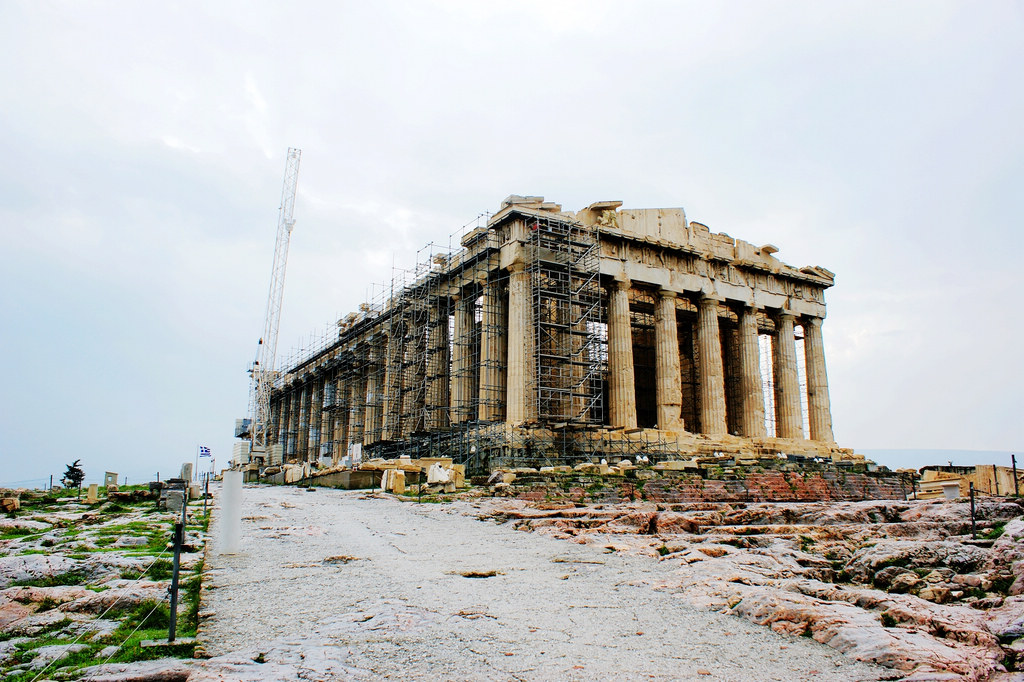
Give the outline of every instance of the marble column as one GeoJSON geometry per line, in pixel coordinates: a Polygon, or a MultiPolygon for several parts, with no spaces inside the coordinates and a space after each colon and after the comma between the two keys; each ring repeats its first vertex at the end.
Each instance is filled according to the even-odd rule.
{"type": "Polygon", "coordinates": [[[324,414],[328,419],[325,432],[329,439],[332,464],[337,464],[344,453],[344,443],[348,440],[349,422],[347,386],[339,376],[331,378],[325,385],[325,401],[324,414]]]}
{"type": "Polygon", "coordinates": [[[503,298],[499,282],[490,280],[484,287],[481,333],[479,388],[479,419],[485,421],[499,421],[502,417],[502,400],[505,394],[503,371],[505,364],[506,342],[503,298]]]}
{"type": "Polygon", "coordinates": [[[656,380],[657,420],[659,429],[674,430],[682,430],[684,426],[681,416],[682,392],[676,310],[677,293],[662,288],[658,293],[658,299],[655,314],[656,380]]]}
{"type": "Polygon", "coordinates": [[[404,353],[404,368],[402,384],[401,431],[403,438],[408,438],[414,433],[424,430],[425,366],[426,355],[425,340],[425,321],[423,311],[417,310],[409,318],[404,353]]]}
{"type": "Polygon", "coordinates": [[[808,417],[811,440],[825,442],[834,442],[826,368],[821,327],[823,318],[807,317],[803,320],[805,360],[808,400],[808,417]]]}
{"type": "Polygon", "coordinates": [[[447,310],[436,304],[429,312],[428,334],[427,385],[426,406],[428,430],[442,429],[449,425],[449,358],[450,354],[449,343],[449,331],[447,310]]]}
{"type": "Polygon", "coordinates": [[[365,396],[364,445],[369,445],[381,440],[382,407],[381,388],[383,369],[381,365],[383,358],[383,348],[386,343],[386,338],[384,341],[376,340],[372,341],[368,353],[368,370],[367,374],[365,396]]]}
{"type": "Polygon", "coordinates": [[[361,444],[364,440],[365,421],[367,400],[366,395],[367,384],[365,366],[355,370],[354,374],[346,381],[347,391],[349,398],[349,431],[347,441],[342,444],[343,449],[342,456],[348,455],[349,444],[361,444]]]}
{"type": "Polygon", "coordinates": [[[332,372],[325,377],[321,404],[320,437],[320,444],[330,443],[330,452],[333,456],[336,439],[335,433],[337,412],[334,408],[334,402],[338,399],[335,392],[336,386],[336,372],[332,372]]]}
{"type": "Polygon", "coordinates": [[[520,261],[510,265],[508,312],[508,352],[506,422],[517,424],[536,418],[536,404],[531,395],[531,390],[534,386],[533,373],[536,359],[534,355],[535,341],[530,293],[530,276],[525,270],[525,264],[520,261]]]}
{"type": "Polygon", "coordinates": [[[472,346],[475,321],[475,296],[465,294],[455,298],[455,309],[453,329],[454,339],[452,354],[451,393],[452,423],[461,423],[472,419],[474,373],[472,363],[472,346]]]}
{"type": "Polygon", "coordinates": [[[782,438],[799,439],[803,438],[802,420],[794,328],[794,316],[786,311],[781,311],[776,318],[776,332],[773,348],[773,356],[775,387],[776,421],[776,436],[782,438]]]}
{"type": "Polygon", "coordinates": [[[765,411],[758,336],[757,309],[745,306],[739,313],[739,322],[737,333],[739,352],[739,388],[741,400],[741,436],[760,438],[766,437],[765,411]]]}
{"type": "Polygon", "coordinates": [[[637,427],[635,388],[629,301],[630,280],[613,280],[609,290],[608,321],[609,402],[609,419],[612,426],[632,429],[637,427]]]}
{"type": "Polygon", "coordinates": [[[290,389],[291,396],[290,401],[290,416],[286,441],[286,454],[292,457],[297,457],[299,453],[298,448],[299,443],[298,436],[300,429],[301,387],[293,384],[290,389]]]}
{"type": "MultiPolygon", "coordinates": [[[[282,416],[282,402],[279,398],[271,400],[271,413],[270,420],[265,429],[265,441],[268,451],[271,445],[277,442],[282,416]]],[[[255,429],[255,424],[249,428],[255,429]]]]}
{"type": "Polygon", "coordinates": [[[290,397],[287,393],[283,392],[279,395],[280,411],[280,417],[277,426],[277,437],[276,442],[282,446],[282,453],[287,447],[287,437],[289,421],[291,416],[291,402],[290,397]]]}
{"type": "Polygon", "coordinates": [[[400,437],[402,372],[404,337],[404,324],[399,321],[393,323],[389,334],[385,352],[384,385],[382,391],[383,414],[381,440],[395,440],[400,437]]]}
{"type": "Polygon", "coordinates": [[[722,435],[727,434],[726,408],[724,374],[718,316],[719,303],[715,298],[701,297],[698,306],[698,325],[697,332],[698,378],[700,405],[701,432],[710,435],[722,435]]]}
{"type": "Polygon", "coordinates": [[[312,380],[309,415],[309,433],[307,447],[308,459],[317,460],[320,456],[322,410],[324,381],[323,377],[317,377],[312,380]]]}
{"type": "Polygon", "coordinates": [[[309,431],[309,424],[311,400],[311,390],[310,381],[307,381],[302,385],[300,395],[298,432],[296,446],[296,453],[300,460],[305,461],[308,455],[309,431]]]}

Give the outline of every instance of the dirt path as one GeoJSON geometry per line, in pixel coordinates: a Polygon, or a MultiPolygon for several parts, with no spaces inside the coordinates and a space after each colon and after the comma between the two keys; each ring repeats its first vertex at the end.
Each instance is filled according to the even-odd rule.
{"type": "Polygon", "coordinates": [[[873,680],[891,675],[893,671],[858,663],[812,640],[784,637],[736,618],[692,609],[668,593],[649,588],[664,569],[650,559],[618,555],[477,520],[471,503],[417,505],[388,498],[364,499],[362,493],[326,490],[311,492],[289,487],[246,487],[243,496],[243,554],[230,557],[209,553],[209,580],[203,608],[214,613],[202,625],[201,638],[208,654],[216,656],[245,650],[272,665],[290,666],[309,679],[407,678],[418,679],[873,680]]]}

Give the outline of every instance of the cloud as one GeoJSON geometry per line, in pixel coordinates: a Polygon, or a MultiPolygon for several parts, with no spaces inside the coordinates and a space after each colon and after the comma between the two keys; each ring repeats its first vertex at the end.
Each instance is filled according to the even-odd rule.
{"type": "Polygon", "coordinates": [[[9,2],[0,7],[0,58],[6,66],[0,101],[0,234],[1,344],[16,368],[0,393],[0,450],[14,480],[55,472],[74,454],[95,471],[116,467],[145,476],[175,468],[203,442],[224,462],[230,452],[232,420],[247,408],[247,368],[262,328],[285,148],[298,145],[303,152],[279,346],[284,354],[376,294],[393,270],[412,267],[425,244],[451,249],[451,236],[511,193],[539,193],[572,209],[613,197],[636,207],[685,206],[690,217],[749,242],[776,244],[787,263],[822,265],[837,273],[825,333],[837,436],[845,446],[1013,449],[1023,438],[1011,408],[1024,363],[1015,343],[1024,333],[1015,311],[1024,171],[1024,93],[1017,86],[1022,16],[1013,4],[801,2],[770,6],[759,3],[452,2],[139,4],[9,2]]]}

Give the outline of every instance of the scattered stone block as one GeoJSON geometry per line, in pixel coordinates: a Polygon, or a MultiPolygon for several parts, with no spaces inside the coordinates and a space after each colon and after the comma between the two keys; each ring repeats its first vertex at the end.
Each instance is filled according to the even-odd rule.
{"type": "Polygon", "coordinates": [[[399,495],[404,494],[406,489],[405,480],[405,472],[402,470],[393,470],[393,479],[392,492],[399,495]]]}
{"type": "Polygon", "coordinates": [[[16,497],[4,497],[0,502],[0,508],[5,512],[12,512],[20,510],[20,499],[16,497]]]}
{"type": "Polygon", "coordinates": [[[96,504],[98,501],[98,484],[89,484],[86,500],[87,504],[96,504]]]}
{"type": "Polygon", "coordinates": [[[460,471],[456,469],[452,471],[452,481],[453,485],[457,488],[465,488],[466,484],[464,471],[460,471]]]}
{"type": "Polygon", "coordinates": [[[184,491],[178,490],[170,490],[166,492],[165,503],[165,507],[168,511],[180,513],[184,505],[184,491]]]}

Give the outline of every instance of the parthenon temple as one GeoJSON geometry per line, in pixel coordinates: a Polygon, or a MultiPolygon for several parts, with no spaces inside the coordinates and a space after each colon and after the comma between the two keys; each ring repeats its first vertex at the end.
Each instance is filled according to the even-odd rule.
{"type": "Polygon", "coordinates": [[[602,201],[572,213],[540,197],[513,195],[448,249],[431,250],[417,266],[375,301],[340,319],[328,342],[283,368],[272,393],[268,464],[375,457],[451,457],[476,474],[496,467],[570,465],[607,458],[681,459],[699,455],[784,453],[836,459],[846,452],[834,443],[822,332],[826,311],[824,296],[835,276],[821,266],[794,268],[779,261],[773,245],[756,246],[688,220],[682,208],[624,209],[621,201],[602,201]]]}

